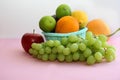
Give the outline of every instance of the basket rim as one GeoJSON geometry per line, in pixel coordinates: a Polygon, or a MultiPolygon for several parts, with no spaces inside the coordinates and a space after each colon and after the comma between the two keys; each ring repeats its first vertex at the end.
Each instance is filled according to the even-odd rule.
{"type": "Polygon", "coordinates": [[[55,33],[45,32],[41,32],[46,36],[68,36],[72,34],[80,33],[81,32],[89,30],[87,29],[89,28],[85,27],[84,28],[78,31],[69,33],[55,33]]]}

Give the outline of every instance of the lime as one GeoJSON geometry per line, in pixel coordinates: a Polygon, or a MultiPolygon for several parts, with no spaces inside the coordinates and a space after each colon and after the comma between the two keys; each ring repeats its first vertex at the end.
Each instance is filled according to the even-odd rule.
{"type": "Polygon", "coordinates": [[[64,16],[70,16],[71,14],[71,8],[66,4],[62,4],[58,6],[56,10],[56,16],[58,19],[64,16]]]}
{"type": "Polygon", "coordinates": [[[45,32],[52,32],[55,28],[56,24],[56,20],[51,16],[44,16],[40,19],[39,24],[40,29],[44,31],[45,32]]]}

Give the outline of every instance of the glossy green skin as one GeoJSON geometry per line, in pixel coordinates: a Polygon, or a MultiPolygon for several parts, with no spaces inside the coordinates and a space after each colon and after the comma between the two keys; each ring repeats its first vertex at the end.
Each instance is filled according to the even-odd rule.
{"type": "Polygon", "coordinates": [[[52,32],[55,28],[56,24],[56,20],[51,16],[45,16],[41,18],[39,22],[39,25],[40,29],[44,31],[45,32],[52,32]]]}
{"type": "Polygon", "coordinates": [[[59,6],[58,7],[56,10],[56,17],[59,19],[64,16],[70,16],[71,14],[71,10],[69,6],[65,4],[62,4],[59,6]]]}

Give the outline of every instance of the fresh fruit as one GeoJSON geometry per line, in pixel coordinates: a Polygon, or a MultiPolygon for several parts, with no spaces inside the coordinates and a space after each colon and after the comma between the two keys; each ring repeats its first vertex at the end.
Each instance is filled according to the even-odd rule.
{"type": "Polygon", "coordinates": [[[78,48],[82,51],[86,50],[86,46],[82,41],[78,46],[78,48]]]}
{"type": "Polygon", "coordinates": [[[62,4],[58,6],[56,10],[56,17],[59,19],[64,16],[70,16],[71,14],[71,8],[66,4],[62,4]]]}
{"type": "Polygon", "coordinates": [[[57,49],[57,47],[53,47],[52,49],[52,53],[55,54],[58,52],[57,49]]]}
{"type": "MultiPolygon", "coordinates": [[[[108,39],[119,31],[120,31],[120,28],[116,29],[115,31],[111,33],[109,26],[102,20],[100,19],[95,19],[89,22],[88,23],[87,25],[88,31],[92,32],[93,34],[99,36],[100,34],[100,37],[101,41],[105,41],[107,39],[108,41],[108,39]]],[[[87,36],[86,38],[89,36],[89,38],[91,34],[87,36]]]]}
{"type": "Polygon", "coordinates": [[[63,49],[63,53],[64,55],[68,55],[72,52],[70,52],[70,48],[67,47],[63,49]]]}
{"type": "Polygon", "coordinates": [[[77,35],[72,35],[68,37],[68,41],[72,43],[77,42],[79,40],[77,35]]]}
{"type": "Polygon", "coordinates": [[[49,60],[51,61],[55,61],[57,57],[57,55],[53,53],[52,52],[49,56],[49,60]]]}
{"type": "Polygon", "coordinates": [[[61,43],[61,42],[57,40],[54,40],[54,46],[56,47],[62,44],[61,43]]]}
{"type": "Polygon", "coordinates": [[[78,48],[78,44],[76,43],[72,43],[74,44],[71,44],[70,48],[71,52],[77,52],[78,48]]]}
{"type": "Polygon", "coordinates": [[[82,37],[80,40],[80,36],[72,35],[71,35],[68,37],[63,37],[60,41],[58,40],[49,40],[45,42],[41,43],[32,43],[30,50],[29,48],[29,53],[34,57],[41,60],[45,61],[49,60],[50,61],[55,61],[57,60],[61,62],[66,62],[81,61],[79,62],[83,61],[87,63],[88,65],[92,65],[96,63],[105,61],[110,62],[114,60],[115,60],[116,56],[115,52],[115,48],[107,43],[106,37],[102,35],[96,36],[94,36],[92,32],[87,32],[86,35],[87,38],[86,39],[82,39],[82,37]],[[106,44],[106,46],[102,46],[105,42],[106,44]],[[91,40],[95,40],[92,42],[91,44],[91,40]],[[73,39],[76,39],[74,42],[73,39]]]}
{"type": "Polygon", "coordinates": [[[87,26],[88,30],[88,31],[92,31],[94,33],[92,34],[99,35],[101,34],[108,35],[111,33],[109,26],[101,19],[95,19],[93,20],[88,22],[87,26]]]}
{"type": "Polygon", "coordinates": [[[46,54],[50,54],[52,50],[51,49],[51,48],[47,46],[46,48],[45,46],[45,52],[46,54]]]}
{"type": "Polygon", "coordinates": [[[81,62],[86,60],[85,56],[83,54],[79,54],[79,61],[81,61],[81,62]]]}
{"type": "Polygon", "coordinates": [[[63,53],[64,46],[63,45],[59,45],[57,48],[58,53],[61,53],[59,54],[63,53]]]}
{"type": "Polygon", "coordinates": [[[64,37],[61,39],[61,44],[64,45],[64,46],[68,44],[68,38],[64,37]]]}
{"type": "Polygon", "coordinates": [[[72,62],[73,59],[71,58],[73,58],[71,53],[70,55],[66,55],[65,57],[65,61],[68,62],[72,62]]]}
{"type": "Polygon", "coordinates": [[[59,60],[57,61],[63,62],[65,60],[65,56],[62,54],[58,54],[57,59],[59,60]]]}
{"type": "Polygon", "coordinates": [[[80,56],[79,52],[75,52],[74,54],[73,52],[73,59],[74,61],[78,61],[79,60],[79,56],[80,56]]]}
{"type": "Polygon", "coordinates": [[[88,48],[87,47],[83,53],[84,57],[86,57],[86,58],[90,56],[92,53],[91,49],[88,48]]]}
{"type": "Polygon", "coordinates": [[[78,10],[76,10],[72,12],[71,16],[75,17],[78,21],[80,26],[80,28],[86,27],[86,26],[88,22],[88,16],[84,11],[78,10]]]}
{"type": "Polygon", "coordinates": [[[43,61],[47,61],[49,58],[48,54],[43,54],[41,57],[41,58],[43,61]]]}
{"type": "Polygon", "coordinates": [[[92,55],[88,57],[87,60],[87,64],[90,65],[94,64],[96,61],[95,57],[92,55]]]}
{"type": "Polygon", "coordinates": [[[44,31],[45,32],[50,32],[54,31],[56,24],[56,20],[51,16],[44,16],[40,19],[39,24],[40,29],[44,31]]]}
{"type": "Polygon", "coordinates": [[[102,62],[103,55],[99,52],[96,52],[94,55],[95,58],[97,62],[102,62]]]}
{"type": "Polygon", "coordinates": [[[102,42],[98,39],[96,40],[95,41],[93,45],[95,49],[99,49],[102,45],[102,42]]]}
{"type": "Polygon", "coordinates": [[[33,33],[26,33],[22,36],[21,41],[22,46],[25,51],[25,52],[29,53],[29,49],[31,48],[31,44],[34,43],[39,43],[44,42],[44,39],[42,35],[36,33],[35,34],[33,29],[33,33]]]}
{"type": "Polygon", "coordinates": [[[74,17],[70,16],[65,16],[61,18],[60,18],[57,23],[56,26],[55,32],[58,33],[65,33],[74,32],[79,30],[79,23],[78,22],[74,17]]]}
{"type": "Polygon", "coordinates": [[[54,46],[54,41],[52,40],[48,40],[46,43],[47,46],[52,47],[54,46]]]}
{"type": "Polygon", "coordinates": [[[36,58],[43,61],[53,61],[68,62],[79,61],[79,62],[83,61],[87,63],[88,65],[92,65],[96,63],[105,61],[110,62],[116,59],[115,49],[114,46],[108,44],[107,41],[107,37],[109,37],[113,35],[118,31],[120,30],[120,28],[119,28],[114,32],[111,34],[110,35],[110,30],[109,28],[102,20],[98,19],[91,21],[88,24],[88,17],[86,13],[84,11],[76,10],[71,13],[71,9],[68,5],[64,4],[62,4],[56,8],[56,14],[51,16],[44,16],[40,19],[39,24],[39,28],[43,31],[50,34],[52,32],[53,35],[55,31],[57,34],[61,33],[70,33],[71,35],[67,34],[70,36],[63,36],[61,39],[57,40],[46,40],[44,43],[44,38],[39,34],[32,33],[28,33],[24,34],[21,40],[22,46],[27,53],[28,53],[35,58],[36,58]],[[85,27],[86,27],[87,24],[88,30],[86,34],[85,38],[83,38],[79,35],[74,35],[71,33],[69,32],[75,32],[85,27]]]}

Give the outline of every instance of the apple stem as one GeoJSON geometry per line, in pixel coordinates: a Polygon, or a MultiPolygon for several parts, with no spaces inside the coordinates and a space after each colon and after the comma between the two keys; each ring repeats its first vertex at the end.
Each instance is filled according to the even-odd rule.
{"type": "Polygon", "coordinates": [[[33,29],[33,34],[35,34],[35,29],[33,29]]]}
{"type": "Polygon", "coordinates": [[[117,29],[117,30],[112,33],[106,36],[109,37],[110,37],[117,33],[119,30],[120,32],[120,28],[117,29]]]}

